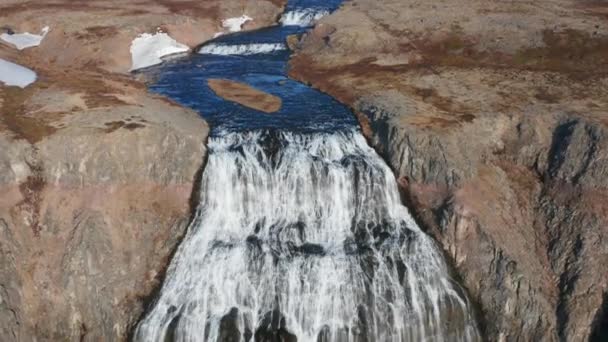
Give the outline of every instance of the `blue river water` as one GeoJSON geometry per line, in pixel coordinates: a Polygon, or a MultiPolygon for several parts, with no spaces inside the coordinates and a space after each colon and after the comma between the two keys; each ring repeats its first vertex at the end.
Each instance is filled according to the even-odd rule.
{"type": "Polygon", "coordinates": [[[201,46],[195,53],[168,61],[159,66],[148,68],[144,72],[152,75],[153,82],[149,87],[151,91],[164,95],[181,104],[197,111],[208,121],[212,128],[212,135],[238,131],[247,131],[261,129],[276,129],[301,132],[332,132],[354,128],[358,125],[351,111],[331,97],[292,79],[287,76],[288,62],[291,52],[286,45],[286,36],[305,33],[313,23],[311,17],[323,15],[337,9],[341,1],[302,0],[289,2],[283,16],[282,24],[249,32],[240,32],[221,36],[201,46]],[[264,113],[221,98],[208,87],[207,80],[215,78],[226,79],[245,83],[255,88],[280,97],[283,105],[279,111],[271,114],[264,113]]]}

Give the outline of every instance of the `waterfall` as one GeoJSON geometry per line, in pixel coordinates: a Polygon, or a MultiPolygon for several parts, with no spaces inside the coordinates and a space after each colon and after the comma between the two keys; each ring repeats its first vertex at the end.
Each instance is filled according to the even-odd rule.
{"type": "Polygon", "coordinates": [[[387,165],[368,145],[359,130],[302,134],[273,130],[218,134],[210,139],[208,162],[202,178],[200,205],[184,239],[174,257],[159,295],[151,309],[137,327],[134,338],[138,341],[381,341],[476,341],[480,339],[465,295],[451,279],[440,252],[432,240],[422,232],[401,202],[394,177],[387,165]]]}

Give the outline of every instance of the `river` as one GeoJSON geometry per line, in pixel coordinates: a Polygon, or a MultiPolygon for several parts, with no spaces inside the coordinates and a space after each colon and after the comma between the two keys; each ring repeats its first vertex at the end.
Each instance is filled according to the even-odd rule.
{"type": "Polygon", "coordinates": [[[208,160],[201,181],[200,202],[193,220],[168,269],[166,278],[151,308],[137,327],[134,338],[138,341],[307,341],[313,342],[380,341],[478,341],[480,337],[466,294],[450,276],[442,254],[432,239],[422,232],[401,201],[394,176],[386,164],[366,142],[351,111],[330,97],[287,77],[287,64],[290,53],[285,44],[287,35],[304,33],[311,20],[337,8],[339,1],[295,1],[288,4],[281,26],[223,36],[202,46],[197,54],[173,60],[149,70],[156,80],[149,88],[197,111],[210,123],[212,129],[208,144],[208,160]],[[268,115],[218,97],[206,86],[209,78],[221,78],[242,82],[280,97],[283,102],[282,110],[268,115]]]}

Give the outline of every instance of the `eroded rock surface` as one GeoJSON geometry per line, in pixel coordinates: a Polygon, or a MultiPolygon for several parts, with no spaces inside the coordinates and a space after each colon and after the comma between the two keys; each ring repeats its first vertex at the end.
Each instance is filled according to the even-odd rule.
{"type": "MultiPolygon", "coordinates": [[[[147,0],[134,2],[117,0],[80,2],[66,0],[40,1],[0,0],[0,19],[2,26],[16,32],[37,32],[45,26],[50,26],[50,31],[38,48],[31,48],[20,52],[21,58],[29,58],[28,65],[40,68],[45,67],[49,63],[59,68],[72,68],[77,67],[98,68],[113,72],[128,72],[131,67],[130,45],[133,39],[142,33],[155,33],[160,29],[179,42],[192,48],[211,38],[216,34],[225,30],[222,26],[223,20],[246,14],[253,19],[243,25],[245,30],[268,26],[276,22],[286,1],[280,0],[237,0],[219,1],[147,0]]],[[[0,50],[0,57],[4,54],[0,50]]]]}
{"type": "Polygon", "coordinates": [[[608,30],[606,4],[574,1],[528,1],[518,2],[454,1],[353,0],[322,21],[301,40],[290,44],[299,50],[291,62],[291,75],[313,85],[354,107],[371,144],[383,155],[398,175],[404,198],[428,231],[444,248],[462,282],[478,304],[485,336],[491,341],[569,340],[606,339],[608,310],[608,110],[608,30]]]}
{"type": "Polygon", "coordinates": [[[215,94],[223,98],[253,109],[267,113],[272,113],[281,109],[282,101],[280,97],[261,91],[243,83],[221,79],[209,79],[208,84],[215,94]]]}
{"type": "Polygon", "coordinates": [[[248,22],[249,28],[273,23],[283,4],[279,1],[223,1],[75,2],[71,1],[29,2],[0,0],[0,20],[16,31],[35,31],[49,24],[51,30],[40,46],[21,51],[0,43],[0,56],[33,69],[38,73],[38,80],[24,89],[0,85],[0,341],[124,341],[139,318],[147,300],[161,281],[170,257],[185,229],[197,198],[195,182],[204,164],[208,127],[198,114],[178,106],[163,98],[149,94],[144,84],[125,74],[131,65],[129,50],[132,39],[142,32],[153,32],[160,26],[181,42],[194,46],[210,38],[221,29],[221,20],[247,12],[255,20],[248,22]]]}
{"type": "Polygon", "coordinates": [[[196,176],[204,162],[207,125],[197,114],[180,108],[162,99],[149,97],[143,88],[125,98],[117,94],[109,103],[93,103],[82,93],[73,93],[58,86],[39,83],[26,89],[2,89],[3,105],[1,109],[0,135],[0,258],[2,266],[0,273],[0,333],[7,341],[108,340],[123,340],[141,313],[145,300],[161,279],[169,257],[182,234],[190,216],[190,201],[196,176]]]}

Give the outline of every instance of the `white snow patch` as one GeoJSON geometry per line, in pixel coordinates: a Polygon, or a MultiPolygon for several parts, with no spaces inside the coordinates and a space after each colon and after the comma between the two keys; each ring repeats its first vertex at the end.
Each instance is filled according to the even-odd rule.
{"type": "Polygon", "coordinates": [[[45,37],[49,31],[49,26],[44,27],[39,35],[27,32],[23,33],[13,33],[15,34],[4,33],[0,35],[0,39],[1,39],[17,48],[18,50],[22,50],[26,48],[32,47],[39,46],[42,41],[45,37]]]}
{"type": "Polygon", "coordinates": [[[145,33],[140,35],[133,40],[130,49],[132,57],[132,64],[131,71],[162,63],[162,57],[173,54],[186,52],[190,50],[189,47],[176,41],[167,34],[162,32],[158,32],[154,34],[145,33]]]}
{"type": "Polygon", "coordinates": [[[237,32],[241,31],[242,27],[242,25],[248,21],[252,20],[254,19],[246,15],[241,15],[243,16],[237,17],[229,18],[222,21],[222,26],[230,32],[237,32]]]}
{"type": "Polygon", "coordinates": [[[299,10],[291,11],[283,15],[280,20],[283,26],[297,26],[306,27],[311,26],[317,21],[330,13],[326,10],[303,9],[299,10]]]}
{"type": "Polygon", "coordinates": [[[269,53],[275,51],[286,50],[286,45],[279,43],[261,43],[247,44],[235,45],[219,44],[214,43],[204,46],[197,52],[201,54],[226,55],[251,55],[256,54],[269,53]]]}
{"type": "Polygon", "coordinates": [[[5,60],[0,58],[0,82],[1,82],[8,86],[18,86],[23,88],[34,82],[36,80],[37,76],[35,72],[27,68],[22,66],[5,60]]]}

